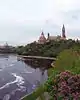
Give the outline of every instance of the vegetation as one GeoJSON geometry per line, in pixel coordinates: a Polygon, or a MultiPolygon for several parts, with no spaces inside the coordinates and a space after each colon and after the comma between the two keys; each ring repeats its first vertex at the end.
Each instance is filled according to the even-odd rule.
{"type": "MultiPolygon", "coordinates": [[[[39,56],[39,55],[42,56],[51,56],[56,57],[57,55],[57,60],[55,62],[53,67],[48,70],[48,73],[49,77],[46,83],[42,86],[36,90],[30,95],[24,98],[23,100],[31,100],[31,99],[35,100],[38,98],[36,97],[41,97],[41,100],[46,100],[43,97],[42,93],[47,92],[50,94],[51,98],[50,100],[79,100],[80,98],[80,44],[77,40],[77,42],[70,40],[66,40],[68,41],[61,41],[57,42],[59,41],[54,42],[52,41],[46,44],[42,45],[37,45],[38,44],[33,43],[28,45],[24,47],[19,47],[16,49],[18,50],[18,48],[19,48],[21,54],[23,54],[23,53],[26,48],[25,54],[28,55],[35,55],[35,54],[39,56]],[[35,49],[35,44],[36,46],[36,47],[35,49]],[[34,48],[33,46],[34,44],[34,48]],[[26,49],[27,48],[29,49],[26,49]],[[28,50],[30,51],[27,51],[28,50]]],[[[18,53],[20,52],[16,52],[18,53]]]]}
{"type": "Polygon", "coordinates": [[[52,71],[51,70],[50,68],[50,72],[52,72],[53,72],[47,81],[46,84],[45,84],[47,88],[47,92],[52,96],[52,100],[79,100],[80,98],[80,49],[77,47],[72,48],[74,49],[63,50],[65,51],[61,52],[57,58],[57,59],[53,67],[52,71]]]}
{"type": "Polygon", "coordinates": [[[56,41],[51,41],[47,43],[43,44],[38,44],[35,42],[29,44],[25,46],[19,46],[16,48],[16,52],[21,55],[25,55],[38,56],[44,56],[55,57],[59,55],[59,53],[66,49],[73,48],[71,47],[76,46],[80,47],[80,43],[77,41],[72,40],[70,40],[72,39],[68,40],[64,41],[66,40],[56,41]]]}
{"type": "Polygon", "coordinates": [[[47,82],[47,88],[48,86],[47,90],[49,93],[53,98],[53,100],[80,100],[80,73],[79,75],[75,75],[68,71],[64,71],[66,72],[62,72],[56,76],[56,77],[51,79],[49,82],[48,84],[47,82]]]}
{"type": "Polygon", "coordinates": [[[60,53],[60,55],[58,56],[56,61],[54,65],[55,69],[56,70],[60,72],[67,70],[68,70],[77,74],[80,73],[80,49],[68,49],[70,50],[66,50],[60,53]]]}
{"type": "Polygon", "coordinates": [[[48,73],[48,77],[50,77],[54,72],[54,68],[52,67],[53,68],[49,68],[47,72],[48,73]]]}

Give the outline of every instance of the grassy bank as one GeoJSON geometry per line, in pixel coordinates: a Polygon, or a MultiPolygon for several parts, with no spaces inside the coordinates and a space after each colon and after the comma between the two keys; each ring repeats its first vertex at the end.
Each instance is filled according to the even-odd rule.
{"type": "Polygon", "coordinates": [[[70,96],[67,96],[68,99],[66,100],[80,100],[78,99],[74,99],[75,97],[74,98],[73,94],[75,94],[77,98],[78,97],[80,96],[80,79],[79,81],[80,77],[79,78],[80,74],[80,49],[70,49],[66,50],[63,50],[65,51],[61,52],[57,58],[56,62],[54,63],[54,67],[49,69],[48,71],[48,75],[49,77],[47,81],[44,85],[41,86],[37,89],[31,94],[25,97],[21,100],[35,100],[39,97],[42,99],[40,100],[45,100],[44,95],[43,96],[44,92],[48,92],[51,95],[52,99],[50,100],[54,100],[53,98],[55,95],[57,99],[55,100],[62,100],[65,96],[65,90],[68,90],[68,92],[66,92],[66,94],[67,94],[70,96]],[[60,97],[56,95],[59,95],[59,93],[62,93],[60,97]],[[72,90],[76,90],[74,91],[69,91],[69,90],[71,88],[72,90]],[[68,97],[70,97],[72,96],[73,99],[71,99],[68,97]],[[67,83],[70,82],[71,86],[67,83]],[[69,79],[71,79],[72,77],[72,80],[69,81],[69,79]],[[61,90],[60,92],[58,91],[58,87],[60,91],[61,90]],[[69,89],[68,89],[68,87],[71,87],[69,89]],[[64,88],[66,87],[67,88],[67,89],[64,88]],[[64,87],[61,86],[65,86],[65,87],[64,87]],[[63,87],[62,88],[61,88],[59,87],[63,87]],[[67,74],[67,78],[66,76],[67,74]],[[72,94],[70,95],[68,94],[72,94]],[[62,82],[62,85],[61,84],[62,82]]]}

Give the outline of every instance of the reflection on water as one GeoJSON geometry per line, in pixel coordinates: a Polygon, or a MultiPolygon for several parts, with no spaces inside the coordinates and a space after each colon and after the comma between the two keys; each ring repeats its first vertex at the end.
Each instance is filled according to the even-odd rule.
{"type": "Polygon", "coordinates": [[[45,71],[47,69],[50,67],[51,67],[52,60],[47,60],[39,59],[33,60],[35,59],[28,59],[26,60],[25,58],[24,63],[27,64],[29,66],[30,66],[35,69],[38,68],[45,71]]]}
{"type": "Polygon", "coordinates": [[[18,100],[25,95],[31,92],[41,84],[47,79],[47,69],[50,65],[51,61],[39,60],[35,61],[37,60],[30,60],[20,61],[20,60],[18,61],[16,56],[14,55],[0,55],[0,100],[18,100]]]}

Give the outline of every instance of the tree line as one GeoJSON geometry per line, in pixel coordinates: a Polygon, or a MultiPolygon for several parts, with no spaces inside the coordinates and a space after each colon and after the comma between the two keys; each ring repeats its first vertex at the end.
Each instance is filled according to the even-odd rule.
{"type": "Polygon", "coordinates": [[[66,49],[75,48],[73,47],[78,48],[80,48],[80,43],[77,39],[77,41],[70,39],[69,40],[65,40],[55,41],[50,41],[44,44],[38,44],[35,42],[33,42],[24,46],[20,46],[16,47],[16,53],[20,55],[24,55],[29,56],[27,55],[32,56],[41,56],[54,57],[58,56],[60,52],[61,52],[66,49]]]}

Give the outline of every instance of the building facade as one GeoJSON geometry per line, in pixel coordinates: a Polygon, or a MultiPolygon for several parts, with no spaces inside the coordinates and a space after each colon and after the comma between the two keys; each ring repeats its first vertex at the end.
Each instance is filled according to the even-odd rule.
{"type": "Polygon", "coordinates": [[[47,38],[45,37],[43,32],[42,31],[40,38],[39,36],[38,44],[43,44],[50,41],[54,40],[55,41],[66,40],[65,27],[63,24],[62,31],[61,35],[53,36],[50,35],[50,33],[48,33],[47,38]]]}
{"type": "Polygon", "coordinates": [[[40,37],[39,38],[38,43],[40,44],[44,44],[46,41],[46,37],[45,37],[43,32],[42,32],[40,37]]]}

